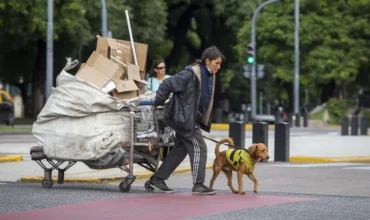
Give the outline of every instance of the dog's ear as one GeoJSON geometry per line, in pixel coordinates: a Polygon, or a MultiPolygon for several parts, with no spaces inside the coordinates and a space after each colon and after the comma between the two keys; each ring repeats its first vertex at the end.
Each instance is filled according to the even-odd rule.
{"type": "Polygon", "coordinates": [[[254,156],[258,147],[258,144],[252,144],[248,149],[249,154],[254,156]]]}

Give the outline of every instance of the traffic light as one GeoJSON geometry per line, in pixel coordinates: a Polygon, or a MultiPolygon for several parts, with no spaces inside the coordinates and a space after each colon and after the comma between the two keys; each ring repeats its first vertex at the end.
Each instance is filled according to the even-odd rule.
{"type": "Polygon", "coordinates": [[[253,64],[254,62],[254,49],[252,44],[249,44],[248,47],[247,62],[249,64],[253,64]]]}

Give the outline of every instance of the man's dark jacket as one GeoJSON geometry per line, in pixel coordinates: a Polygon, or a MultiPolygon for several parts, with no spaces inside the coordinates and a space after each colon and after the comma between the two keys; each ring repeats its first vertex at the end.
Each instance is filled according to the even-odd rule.
{"type": "MultiPolygon", "coordinates": [[[[164,116],[163,122],[175,130],[179,135],[186,137],[192,136],[196,124],[196,120],[201,92],[201,72],[199,65],[191,66],[191,65],[175,75],[165,79],[160,85],[156,93],[156,98],[154,102],[155,105],[163,105],[171,93],[173,93],[164,116]]],[[[208,132],[210,131],[211,123],[213,101],[214,93],[215,75],[213,75],[213,85],[212,93],[202,120],[198,122],[201,129],[208,132]]]]}

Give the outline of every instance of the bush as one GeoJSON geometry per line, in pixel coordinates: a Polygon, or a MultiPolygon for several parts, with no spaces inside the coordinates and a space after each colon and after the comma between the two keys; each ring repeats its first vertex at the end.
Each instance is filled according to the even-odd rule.
{"type": "Polygon", "coordinates": [[[313,120],[321,120],[319,121],[323,120],[324,116],[324,113],[325,109],[322,109],[314,113],[312,113],[310,119],[313,120]]]}
{"type": "Polygon", "coordinates": [[[330,99],[327,103],[327,107],[329,115],[329,119],[328,123],[331,124],[341,124],[341,119],[342,117],[347,115],[347,112],[349,108],[349,104],[347,100],[340,100],[333,98],[334,99],[330,99]]]}

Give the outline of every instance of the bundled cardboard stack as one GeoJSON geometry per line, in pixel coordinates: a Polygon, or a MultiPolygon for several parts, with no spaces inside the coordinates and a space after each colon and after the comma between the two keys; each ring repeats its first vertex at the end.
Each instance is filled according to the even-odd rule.
{"type": "Polygon", "coordinates": [[[104,38],[98,36],[96,49],[90,56],[86,63],[82,63],[81,66],[76,75],[77,78],[84,80],[117,98],[122,99],[127,99],[134,98],[142,94],[146,90],[145,87],[148,82],[144,80],[147,54],[148,45],[134,42],[138,65],[133,64],[133,55],[130,41],[126,41],[110,38],[104,38]]]}

